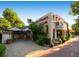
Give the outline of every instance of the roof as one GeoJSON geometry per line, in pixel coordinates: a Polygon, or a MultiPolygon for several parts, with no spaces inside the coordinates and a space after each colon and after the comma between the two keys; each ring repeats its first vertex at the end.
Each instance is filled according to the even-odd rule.
{"type": "Polygon", "coordinates": [[[9,29],[7,30],[16,31],[29,31],[27,30],[32,31],[26,26],[20,29],[16,27],[9,29]]]}
{"type": "Polygon", "coordinates": [[[22,31],[27,31],[31,29],[28,28],[24,28],[26,29],[22,29],[22,31]]]}
{"type": "Polygon", "coordinates": [[[17,31],[20,31],[21,29],[15,27],[13,28],[7,30],[17,31]]]}
{"type": "Polygon", "coordinates": [[[31,30],[27,27],[29,26],[26,26],[20,29],[23,31],[26,31],[31,30]]]}
{"type": "Polygon", "coordinates": [[[71,29],[68,30],[71,32],[75,32],[75,30],[71,29]]]}
{"type": "Polygon", "coordinates": [[[42,21],[40,20],[46,17],[50,14],[54,14],[50,12],[44,15],[35,21],[37,22],[42,21]]]}
{"type": "MultiPolygon", "coordinates": [[[[75,30],[71,29],[69,29],[69,32],[75,32],[75,30]]],[[[65,31],[68,31],[64,29],[62,29],[65,31]]]]}
{"type": "Polygon", "coordinates": [[[50,15],[54,15],[60,18],[64,21],[64,23],[68,24],[62,17],[54,13],[50,12],[46,14],[41,17],[37,20],[35,21],[38,22],[42,21],[42,19],[49,16],[50,15]]]}

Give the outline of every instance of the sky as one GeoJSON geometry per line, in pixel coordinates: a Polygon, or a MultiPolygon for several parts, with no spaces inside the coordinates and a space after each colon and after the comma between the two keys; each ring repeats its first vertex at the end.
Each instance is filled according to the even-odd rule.
{"type": "Polygon", "coordinates": [[[0,1],[0,17],[2,17],[2,13],[5,8],[11,8],[18,14],[19,18],[21,18],[22,21],[27,25],[28,25],[27,20],[27,18],[31,18],[34,22],[35,21],[39,18],[48,13],[51,12],[60,16],[67,22],[68,22],[70,26],[75,22],[74,20],[76,17],[69,14],[70,10],[70,8],[72,1],[49,1],[51,2],[47,1],[0,1]]]}

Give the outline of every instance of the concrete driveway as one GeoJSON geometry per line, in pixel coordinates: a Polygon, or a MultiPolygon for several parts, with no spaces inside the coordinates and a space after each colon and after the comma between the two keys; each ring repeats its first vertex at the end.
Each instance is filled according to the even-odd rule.
{"type": "Polygon", "coordinates": [[[19,40],[11,44],[6,45],[7,49],[5,57],[24,57],[27,53],[37,50],[45,50],[49,48],[47,47],[40,46],[35,43],[31,40],[19,40]]]}
{"type": "Polygon", "coordinates": [[[55,49],[59,49],[56,51],[53,50],[54,48],[48,49],[47,51],[51,53],[47,53],[49,54],[42,56],[45,57],[79,57],[79,36],[77,37],[76,37],[70,40],[65,43],[55,47],[56,48],[55,49]]]}
{"type": "Polygon", "coordinates": [[[79,57],[79,36],[78,36],[74,38],[72,38],[64,43],[59,45],[52,48],[50,48],[46,50],[39,50],[41,51],[38,50],[30,53],[25,56],[28,57],[79,57]]]}

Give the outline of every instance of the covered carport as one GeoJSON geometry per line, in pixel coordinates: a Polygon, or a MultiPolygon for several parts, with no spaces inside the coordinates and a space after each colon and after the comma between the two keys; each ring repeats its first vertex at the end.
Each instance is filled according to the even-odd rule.
{"type": "Polygon", "coordinates": [[[14,27],[16,28],[12,28],[8,30],[12,32],[12,39],[15,40],[19,40],[22,39],[20,40],[26,39],[24,40],[31,39],[32,39],[32,33],[30,29],[29,28],[25,28],[21,29],[14,27]]]}
{"type": "Polygon", "coordinates": [[[20,28],[20,29],[16,27],[13,28],[5,30],[4,29],[1,35],[0,33],[0,43],[2,41],[2,43],[5,43],[9,41],[10,42],[12,42],[18,40],[28,40],[32,39],[32,33],[30,29],[26,27],[24,28],[20,28]],[[2,40],[1,39],[2,37],[2,40]]]}

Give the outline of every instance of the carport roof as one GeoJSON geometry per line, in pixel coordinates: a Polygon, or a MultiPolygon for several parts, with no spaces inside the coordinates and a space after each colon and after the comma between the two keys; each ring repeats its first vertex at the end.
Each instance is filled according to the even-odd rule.
{"type": "Polygon", "coordinates": [[[26,31],[31,30],[27,27],[23,28],[20,29],[16,27],[12,28],[7,30],[16,31],[26,31]]]}
{"type": "Polygon", "coordinates": [[[13,28],[7,30],[17,31],[20,31],[21,29],[15,27],[13,28]]]}
{"type": "Polygon", "coordinates": [[[29,30],[32,31],[27,27],[29,26],[26,26],[20,29],[23,31],[27,31],[29,30]]]}

